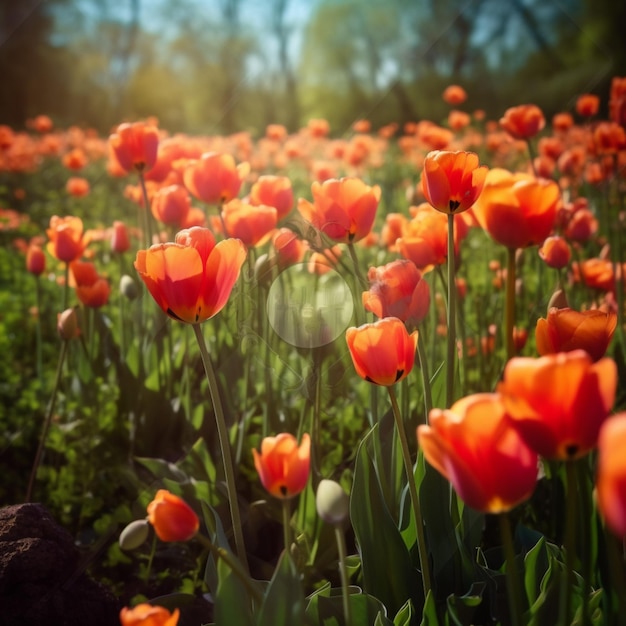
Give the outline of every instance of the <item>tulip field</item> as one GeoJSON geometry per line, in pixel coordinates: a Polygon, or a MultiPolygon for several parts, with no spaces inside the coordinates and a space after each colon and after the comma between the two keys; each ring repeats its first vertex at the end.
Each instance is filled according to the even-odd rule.
{"type": "Polygon", "coordinates": [[[453,84],[442,94],[450,113],[446,119],[375,128],[361,119],[339,137],[324,119],[313,119],[295,133],[276,123],[257,135],[191,136],[160,127],[157,119],[123,121],[106,136],[82,127],[57,128],[46,114],[26,121],[23,129],[0,126],[0,439],[4,471],[0,479],[0,506],[40,502],[71,536],[81,555],[80,568],[114,597],[115,622],[124,626],[283,626],[626,625],[626,284],[626,78],[614,77],[608,102],[593,94],[576,94],[571,108],[548,119],[535,104],[511,105],[497,120],[464,110],[465,90],[453,84]]]}

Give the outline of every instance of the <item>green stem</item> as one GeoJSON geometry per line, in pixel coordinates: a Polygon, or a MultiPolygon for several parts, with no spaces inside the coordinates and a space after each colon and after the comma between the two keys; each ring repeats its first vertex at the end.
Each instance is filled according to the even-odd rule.
{"type": "Polygon", "coordinates": [[[144,202],[144,217],[145,231],[146,229],[145,235],[147,239],[147,247],[151,246],[153,242],[152,223],[152,216],[149,198],[143,172],[140,171],[138,174],[144,202]]]}
{"type": "Polygon", "coordinates": [[[507,248],[507,266],[505,304],[505,336],[507,361],[515,356],[515,348],[514,344],[513,331],[515,323],[515,293],[516,271],[516,263],[515,259],[516,253],[516,248],[507,248]]]}
{"type": "Polygon", "coordinates": [[[456,342],[455,323],[456,319],[456,296],[455,273],[454,223],[454,214],[448,214],[448,255],[447,259],[448,271],[448,275],[447,328],[448,335],[447,340],[447,355],[446,364],[447,368],[446,389],[446,407],[449,408],[452,404],[454,400],[454,384],[455,364],[456,342]]]}
{"type": "Polygon", "coordinates": [[[283,497],[282,502],[283,533],[284,539],[285,551],[290,555],[292,541],[291,534],[291,500],[283,497]]]}
{"type": "Polygon", "coordinates": [[[36,317],[36,366],[37,376],[40,386],[43,386],[43,368],[42,345],[42,338],[41,317],[42,313],[41,308],[41,285],[39,276],[35,276],[36,294],[36,308],[37,312],[36,317]]]}
{"type": "Polygon", "coordinates": [[[47,412],[44,420],[44,424],[38,447],[31,472],[25,500],[27,502],[31,502],[32,494],[39,465],[40,465],[47,436],[51,423],[62,373],[64,361],[67,351],[68,340],[64,340],[61,345],[53,389],[47,412]]]}
{"type": "Polygon", "coordinates": [[[153,538],[150,552],[144,578],[144,582],[147,583],[149,582],[151,572],[155,554],[156,552],[157,541],[157,537],[155,533],[153,533],[153,538]]]}
{"type": "Polygon", "coordinates": [[[611,583],[613,594],[607,593],[610,599],[616,596],[618,604],[616,611],[614,606],[611,606],[612,614],[619,616],[617,622],[620,626],[626,626],[626,575],[624,557],[624,547],[623,540],[615,536],[609,529],[605,529],[606,543],[606,548],[609,562],[611,583]]]}
{"type": "Polygon", "coordinates": [[[428,362],[425,345],[422,332],[418,332],[418,355],[422,379],[424,399],[424,404],[425,414],[424,423],[428,423],[429,416],[432,405],[432,395],[430,383],[430,376],[428,362]]]}
{"type": "Polygon", "coordinates": [[[521,592],[522,588],[519,573],[515,564],[515,552],[512,532],[510,520],[508,513],[503,513],[498,516],[499,518],[501,536],[505,555],[507,592],[509,601],[509,612],[512,626],[521,626],[523,611],[521,592]]]}
{"type": "Polygon", "coordinates": [[[427,550],[424,532],[424,528],[416,485],[413,466],[411,459],[403,421],[400,413],[395,391],[392,385],[387,387],[392,407],[397,433],[399,437],[410,497],[413,512],[416,526],[416,532],[418,551],[421,567],[424,597],[426,597],[431,588],[431,581],[427,550]]]}
{"type": "Polygon", "coordinates": [[[66,261],[64,271],[64,277],[63,294],[61,311],[65,311],[68,307],[69,291],[69,274],[70,270],[69,263],[66,261]]]}
{"type": "Polygon", "coordinates": [[[217,425],[220,448],[222,455],[229,503],[237,554],[247,572],[248,566],[240,515],[229,437],[216,376],[206,345],[200,324],[192,324],[198,344],[208,383],[217,425]]]}
{"type": "Polygon", "coordinates": [[[354,244],[353,242],[348,242],[348,248],[349,252],[353,265],[354,269],[354,273],[358,280],[359,286],[362,288],[367,288],[367,281],[360,269],[359,263],[354,244]]]}
{"type": "Polygon", "coordinates": [[[264,596],[258,586],[253,583],[243,565],[232,556],[230,552],[224,548],[220,548],[214,544],[205,536],[201,534],[198,534],[194,537],[211,552],[215,559],[222,559],[231,570],[240,580],[257,604],[261,604],[264,596]]]}
{"type": "Polygon", "coordinates": [[[335,526],[335,534],[337,545],[339,560],[339,566],[342,588],[342,597],[345,626],[352,626],[352,620],[350,598],[349,581],[346,562],[347,552],[344,533],[340,526],[335,526]]]}
{"type": "Polygon", "coordinates": [[[576,529],[576,519],[578,515],[578,509],[577,486],[575,461],[565,461],[566,481],[566,496],[567,500],[566,513],[566,523],[564,543],[565,557],[565,573],[563,577],[561,589],[559,614],[561,623],[569,625],[570,621],[571,590],[573,582],[574,556],[576,529]]]}
{"type": "Polygon", "coordinates": [[[526,143],[528,148],[530,162],[531,168],[536,179],[537,178],[538,178],[537,172],[534,161],[535,159],[535,154],[534,149],[530,140],[531,139],[526,139],[526,143]]]}

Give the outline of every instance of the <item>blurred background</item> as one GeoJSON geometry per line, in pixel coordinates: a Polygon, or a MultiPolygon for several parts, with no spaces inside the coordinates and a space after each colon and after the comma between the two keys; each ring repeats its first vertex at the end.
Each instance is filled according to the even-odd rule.
{"type": "Polygon", "coordinates": [[[172,132],[212,134],[245,131],[260,135],[269,123],[281,123],[293,132],[311,118],[327,118],[333,135],[342,135],[356,119],[370,119],[374,128],[393,122],[444,119],[449,109],[440,96],[449,83],[461,84],[470,96],[461,107],[468,112],[482,108],[490,118],[498,118],[508,106],[531,102],[539,105],[548,118],[557,111],[572,110],[577,95],[587,92],[600,94],[605,104],[612,75],[626,75],[626,1],[607,0],[207,0],[0,0],[0,123],[23,129],[26,119],[47,113],[60,128],[76,124],[107,132],[118,123],[156,115],[160,126],[172,132]]]}

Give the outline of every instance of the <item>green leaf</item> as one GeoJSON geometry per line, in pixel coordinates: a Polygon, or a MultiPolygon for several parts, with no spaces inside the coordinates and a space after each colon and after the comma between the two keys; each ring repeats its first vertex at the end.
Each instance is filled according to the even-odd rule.
{"type": "MultiPolygon", "coordinates": [[[[288,552],[283,551],[280,558],[271,581],[266,591],[264,599],[256,621],[256,626],[291,626],[304,623],[305,607],[299,573],[288,552]]],[[[236,621],[231,621],[231,626],[239,623],[236,621]]]]}
{"type": "Polygon", "coordinates": [[[462,596],[450,595],[447,599],[448,616],[452,619],[452,623],[458,626],[469,626],[476,623],[474,619],[476,606],[477,608],[482,602],[482,596],[486,586],[484,582],[473,583],[468,593],[462,596]]]}
{"type": "Polygon", "coordinates": [[[421,583],[417,572],[413,567],[409,552],[395,523],[387,508],[375,466],[372,460],[374,441],[378,436],[378,425],[375,425],[365,437],[359,447],[357,454],[354,479],[350,503],[350,513],[361,559],[365,592],[380,599],[384,606],[394,614],[403,606],[408,599],[412,599],[415,605],[421,607],[423,601],[418,595],[421,589],[421,583]]]}
{"type": "Polygon", "coordinates": [[[188,481],[188,476],[179,468],[173,463],[157,458],[135,457],[136,461],[148,469],[156,478],[163,479],[167,478],[177,483],[182,483],[188,481]]]}
{"type": "Polygon", "coordinates": [[[214,617],[216,626],[253,626],[254,622],[251,607],[251,601],[245,588],[239,579],[225,563],[223,559],[219,559],[217,566],[218,584],[215,599],[215,610],[214,617]]]}
{"type": "Polygon", "coordinates": [[[401,608],[396,615],[393,622],[394,626],[410,626],[415,614],[412,603],[409,599],[401,608]]]}
{"type": "Polygon", "coordinates": [[[524,585],[530,606],[536,602],[541,590],[541,583],[542,579],[549,567],[550,562],[545,539],[542,537],[526,555],[524,562],[524,585]]]}
{"type": "Polygon", "coordinates": [[[422,621],[420,622],[420,626],[439,626],[439,621],[438,619],[435,601],[433,593],[429,589],[424,605],[422,616],[422,621]]]}

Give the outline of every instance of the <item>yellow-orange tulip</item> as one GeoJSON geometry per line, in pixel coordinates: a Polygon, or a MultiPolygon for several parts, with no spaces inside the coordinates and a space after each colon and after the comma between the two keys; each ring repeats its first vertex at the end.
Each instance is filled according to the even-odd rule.
{"type": "Polygon", "coordinates": [[[171,614],[166,608],[159,606],[155,606],[145,603],[141,603],[132,608],[125,607],[120,610],[120,620],[121,626],[177,626],[180,613],[179,609],[175,609],[171,614]]]}

